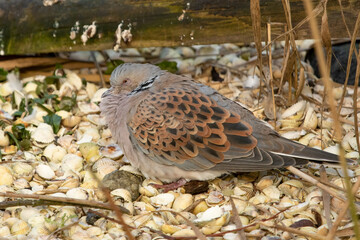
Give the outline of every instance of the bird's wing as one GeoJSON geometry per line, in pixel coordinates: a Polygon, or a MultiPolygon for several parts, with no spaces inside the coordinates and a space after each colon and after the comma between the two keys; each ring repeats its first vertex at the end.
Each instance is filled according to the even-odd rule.
{"type": "Polygon", "coordinates": [[[287,157],[278,156],[271,152],[263,150],[257,147],[257,139],[252,135],[253,129],[250,124],[242,120],[240,115],[223,107],[218,105],[216,101],[202,92],[194,85],[188,84],[177,88],[168,87],[159,92],[151,93],[140,103],[128,122],[129,131],[135,147],[142,151],[150,158],[159,163],[167,165],[174,165],[185,170],[205,170],[209,169],[231,171],[257,171],[295,164],[295,160],[287,157]]]}

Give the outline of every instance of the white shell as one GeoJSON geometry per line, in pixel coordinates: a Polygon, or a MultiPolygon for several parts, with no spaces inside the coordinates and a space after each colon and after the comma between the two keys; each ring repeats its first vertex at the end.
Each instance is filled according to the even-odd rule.
{"type": "Polygon", "coordinates": [[[101,97],[104,92],[108,90],[107,88],[101,88],[97,90],[94,94],[91,99],[91,102],[101,102],[101,97]]]}
{"type": "Polygon", "coordinates": [[[197,219],[194,220],[194,223],[200,223],[207,222],[220,217],[224,214],[224,209],[217,205],[215,206],[210,208],[203,212],[201,212],[198,214],[197,215],[197,219]]]}
{"type": "Polygon", "coordinates": [[[161,206],[161,205],[165,206],[171,204],[173,202],[175,198],[173,194],[168,193],[164,193],[150,198],[151,203],[156,206],[161,206]]]}
{"type": "Polygon", "coordinates": [[[0,185],[5,185],[9,186],[12,185],[14,180],[10,170],[6,166],[2,165],[0,165],[0,185]]]}
{"type": "Polygon", "coordinates": [[[63,158],[67,153],[65,149],[60,146],[58,146],[54,144],[50,144],[45,148],[43,153],[51,162],[56,163],[61,163],[61,162],[63,158]]]}
{"type": "Polygon", "coordinates": [[[284,119],[296,114],[297,113],[301,111],[305,111],[304,110],[306,106],[306,102],[304,101],[300,101],[298,102],[290,107],[291,108],[286,109],[282,114],[282,118],[284,119]]]}
{"type": "Polygon", "coordinates": [[[83,189],[79,188],[73,188],[68,191],[67,190],[66,196],[70,198],[82,199],[86,199],[88,198],[88,194],[83,189]]]}
{"type": "Polygon", "coordinates": [[[55,177],[55,173],[54,172],[49,166],[44,164],[41,164],[37,166],[35,170],[38,175],[42,178],[49,180],[55,177]]]}
{"type": "Polygon", "coordinates": [[[82,86],[82,81],[80,77],[75,73],[70,70],[66,69],[64,69],[66,76],[67,82],[68,82],[73,86],[74,86],[76,90],[80,90],[82,86]]]}
{"type": "Polygon", "coordinates": [[[72,154],[68,154],[64,156],[62,162],[61,167],[65,172],[67,176],[69,175],[73,175],[72,173],[78,174],[82,169],[83,167],[83,158],[78,156],[79,155],[72,154]]]}
{"type": "Polygon", "coordinates": [[[79,105],[78,106],[81,112],[85,114],[97,113],[101,111],[100,110],[99,106],[92,102],[91,103],[81,102],[77,104],[79,105]]]}
{"type": "Polygon", "coordinates": [[[40,123],[38,126],[31,135],[31,138],[40,143],[50,143],[54,141],[55,139],[55,135],[51,126],[45,123],[40,123]]]}
{"type": "Polygon", "coordinates": [[[119,145],[115,144],[111,144],[103,147],[101,147],[100,151],[103,156],[106,157],[113,159],[117,159],[121,157],[123,154],[122,150],[120,149],[119,145]]]}
{"type": "Polygon", "coordinates": [[[1,128],[0,131],[0,147],[4,147],[9,145],[9,138],[7,134],[5,134],[5,133],[1,128]]]}
{"type": "Polygon", "coordinates": [[[120,197],[127,202],[132,202],[132,200],[131,195],[129,191],[125,189],[119,188],[120,189],[116,189],[112,191],[111,190],[111,194],[115,196],[120,197]]]}

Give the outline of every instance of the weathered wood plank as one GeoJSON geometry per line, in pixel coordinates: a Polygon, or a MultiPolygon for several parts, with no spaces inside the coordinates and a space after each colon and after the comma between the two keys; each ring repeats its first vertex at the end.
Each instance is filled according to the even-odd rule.
{"type": "MultiPolygon", "coordinates": [[[[123,29],[128,29],[128,24],[132,24],[133,41],[127,45],[122,42],[122,47],[172,46],[232,42],[243,42],[247,43],[253,41],[249,5],[249,1],[229,0],[225,1],[217,0],[171,0],[167,1],[161,0],[114,0],[102,1],[80,0],[64,0],[52,6],[44,6],[41,0],[0,0],[0,53],[9,54],[16,54],[82,50],[95,50],[112,48],[115,41],[114,33],[119,23],[123,22],[123,29]],[[83,25],[89,25],[96,20],[97,32],[84,46],[80,39],[83,29],[83,25]],[[70,32],[76,21],[80,22],[80,30],[75,40],[70,40],[70,32]],[[183,14],[183,10],[187,10],[182,21],[178,18],[183,14]]],[[[341,17],[339,5],[337,0],[329,0],[328,7],[329,24],[332,37],[337,38],[348,37],[341,17]]],[[[281,1],[275,0],[260,0],[263,26],[268,21],[285,23],[281,1]]],[[[360,5],[360,1],[345,0],[342,1],[347,23],[352,31],[360,5]]],[[[294,26],[305,17],[303,5],[301,0],[291,0],[292,20],[294,26]]],[[[298,38],[310,38],[308,24],[298,31],[298,38]]],[[[275,36],[282,32],[282,28],[278,26],[272,31],[275,36]]]]}

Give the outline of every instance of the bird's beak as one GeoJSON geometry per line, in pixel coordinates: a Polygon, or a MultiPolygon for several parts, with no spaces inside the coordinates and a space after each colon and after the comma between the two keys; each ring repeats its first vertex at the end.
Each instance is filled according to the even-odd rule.
{"type": "Polygon", "coordinates": [[[113,89],[111,86],[109,89],[102,94],[101,98],[106,98],[104,97],[110,96],[113,89]]]}

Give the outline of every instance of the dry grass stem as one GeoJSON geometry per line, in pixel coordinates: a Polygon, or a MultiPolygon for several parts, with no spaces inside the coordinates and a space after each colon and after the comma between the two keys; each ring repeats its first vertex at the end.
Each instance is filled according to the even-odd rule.
{"type": "MultiPolygon", "coordinates": [[[[324,85],[327,93],[327,101],[330,107],[331,111],[332,118],[334,122],[334,136],[338,139],[342,139],[341,125],[338,119],[339,114],[338,113],[336,107],[332,89],[333,89],[333,85],[330,79],[329,72],[326,68],[326,64],[323,53],[322,47],[320,41],[315,41],[315,52],[318,60],[320,72],[322,77],[324,81],[324,85]]],[[[355,234],[357,239],[360,239],[360,233],[358,224],[357,213],[355,203],[355,199],[351,191],[351,183],[348,174],[347,162],[344,156],[345,155],[344,150],[340,144],[339,155],[340,161],[345,178],[344,177],[347,194],[347,199],[350,203],[350,208],[352,219],[354,224],[354,228],[355,234]]],[[[316,40],[320,40],[320,35],[315,18],[311,17],[309,22],[313,38],[316,40]]],[[[305,7],[306,12],[308,16],[312,16],[313,9],[311,0],[303,0],[305,7]]]]}
{"type": "Polygon", "coordinates": [[[321,240],[325,240],[326,238],[317,234],[310,233],[293,228],[289,227],[287,227],[279,225],[275,225],[274,228],[284,231],[288,231],[286,232],[292,233],[303,236],[308,237],[312,239],[321,240]]]}
{"type": "MultiPolygon", "coordinates": [[[[332,225],[331,212],[331,198],[330,194],[323,190],[322,189],[322,194],[324,209],[324,213],[327,223],[328,228],[331,229],[332,225]]],[[[320,177],[323,182],[328,182],[327,174],[324,166],[322,165],[320,168],[320,177]]]]}
{"type": "MultiPolygon", "coordinates": [[[[349,205],[349,201],[347,201],[343,206],[337,217],[335,221],[327,236],[327,238],[328,240],[332,240],[336,234],[337,230],[338,227],[342,220],[345,216],[348,210],[350,203],[349,205]]],[[[357,179],[357,180],[352,189],[352,193],[355,194],[358,190],[360,186],[360,175],[357,179]]]]}
{"type": "MultiPolygon", "coordinates": [[[[54,206],[56,203],[61,202],[67,203],[70,205],[78,205],[84,207],[89,207],[105,209],[112,209],[112,208],[109,204],[90,200],[77,199],[64,197],[58,197],[45,195],[29,194],[22,194],[9,192],[1,193],[0,191],[0,197],[18,198],[33,199],[37,199],[54,202],[54,206]]],[[[118,206],[115,207],[128,214],[128,210],[122,207],[118,206]]]]}
{"type": "MultiPolygon", "coordinates": [[[[242,222],[241,221],[239,217],[239,214],[236,207],[234,202],[232,198],[230,196],[230,201],[232,209],[233,215],[233,220],[237,228],[243,228],[242,222]]],[[[237,234],[238,234],[240,240],[246,240],[246,238],[244,230],[239,230],[237,234]]]]}

